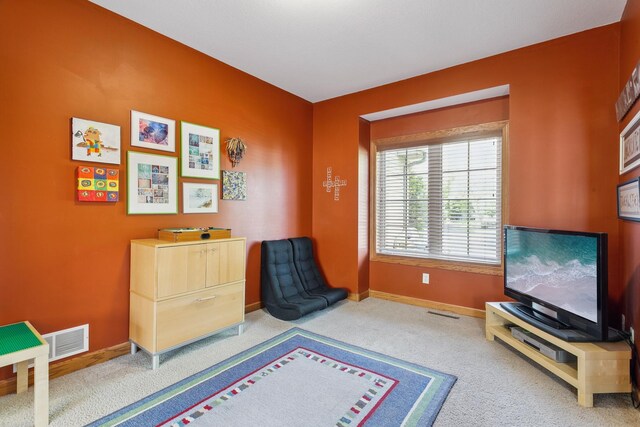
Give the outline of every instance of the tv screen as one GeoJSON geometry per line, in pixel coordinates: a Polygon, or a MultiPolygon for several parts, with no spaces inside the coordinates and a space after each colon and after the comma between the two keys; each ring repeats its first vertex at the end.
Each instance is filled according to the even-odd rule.
{"type": "Polygon", "coordinates": [[[502,303],[503,308],[511,313],[557,337],[569,341],[590,341],[613,340],[620,336],[615,333],[610,333],[607,322],[607,233],[599,233],[541,229],[507,225],[504,229],[504,294],[515,299],[519,303],[502,303]]]}
{"type": "Polygon", "coordinates": [[[505,267],[505,284],[506,288],[531,297],[537,301],[549,304],[592,322],[598,322],[598,279],[598,267],[599,239],[598,235],[568,234],[539,230],[506,228],[505,267]]]}

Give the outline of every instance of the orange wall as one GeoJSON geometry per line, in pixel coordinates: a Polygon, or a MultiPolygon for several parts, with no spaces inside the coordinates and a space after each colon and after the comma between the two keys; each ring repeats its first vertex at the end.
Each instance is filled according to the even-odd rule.
{"type": "MultiPolygon", "coordinates": [[[[349,287],[352,292],[357,290],[358,230],[355,226],[363,205],[355,184],[358,176],[359,116],[366,114],[505,84],[510,84],[509,109],[510,129],[509,152],[509,219],[511,223],[532,226],[609,232],[610,246],[610,297],[613,311],[617,311],[620,298],[618,278],[618,227],[616,215],[615,187],[618,181],[616,143],[618,131],[613,108],[618,88],[619,24],[613,24],[432,73],[314,104],[313,187],[313,235],[317,240],[320,260],[330,283],[349,287]],[[320,191],[326,168],[330,163],[349,183],[337,204],[320,191]]],[[[421,286],[417,268],[370,263],[370,288],[386,287],[390,292],[482,309],[484,301],[504,299],[501,280],[496,277],[432,270],[431,286],[421,286]]]]}
{"type": "MultiPolygon", "coordinates": [[[[624,308],[627,318],[626,328],[632,325],[637,335],[640,331],[640,222],[620,221],[621,284],[624,300],[624,308]]],[[[634,67],[640,59],[640,0],[628,0],[621,22],[620,76],[619,81],[620,92],[629,78],[634,67]]],[[[640,109],[640,103],[636,103],[619,125],[620,133],[640,109]]],[[[636,168],[619,177],[620,183],[639,177],[640,169],[636,168]]],[[[636,363],[635,370],[636,378],[640,378],[640,367],[636,363]]],[[[620,319],[618,318],[614,326],[618,327],[620,319]]],[[[640,339],[636,337],[636,344],[640,339]]],[[[637,343],[636,348],[640,347],[637,343]]]]}
{"type": "MultiPolygon", "coordinates": [[[[502,293],[503,280],[501,276],[409,266],[384,262],[371,262],[370,289],[395,294],[435,301],[447,301],[452,293],[456,295],[456,305],[471,307],[482,307],[486,301],[494,299],[497,293],[502,293]],[[422,283],[422,272],[430,272],[430,286],[416,285],[422,283]],[[473,283],[474,291],[469,293],[469,283],[473,283]],[[447,286],[437,286],[444,283],[447,286]]],[[[439,130],[505,120],[509,120],[509,97],[503,97],[494,99],[475,102],[462,105],[372,122],[370,128],[372,140],[439,130]]]]}
{"type": "MultiPolygon", "coordinates": [[[[89,322],[91,351],[125,342],[128,338],[129,240],[155,236],[158,228],[182,226],[215,226],[232,228],[233,236],[247,236],[248,258],[246,303],[259,302],[259,241],[311,234],[311,180],[312,104],[83,0],[61,0],[53,2],[26,0],[0,3],[0,120],[2,124],[0,230],[0,324],[29,319],[42,334],[89,322]],[[219,214],[163,215],[126,215],[125,176],[121,180],[121,202],[114,204],[82,203],[75,202],[75,168],[82,163],[70,160],[70,117],[86,118],[121,126],[122,151],[130,149],[130,113],[132,109],[165,117],[221,128],[221,139],[237,135],[248,141],[248,155],[236,169],[248,173],[248,201],[219,201],[219,214]]],[[[225,155],[220,169],[232,169],[225,155]]],[[[126,158],[123,152],[120,172],[124,175],[126,158]]],[[[0,377],[9,375],[5,369],[0,377]]]]}

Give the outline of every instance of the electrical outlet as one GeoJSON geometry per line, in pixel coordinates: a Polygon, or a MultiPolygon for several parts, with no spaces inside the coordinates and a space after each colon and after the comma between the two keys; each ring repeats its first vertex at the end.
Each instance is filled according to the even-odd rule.
{"type": "Polygon", "coordinates": [[[422,276],[422,283],[425,284],[429,284],[429,280],[430,278],[428,273],[423,273],[422,276]]]}
{"type": "Polygon", "coordinates": [[[632,343],[635,344],[635,336],[633,327],[630,327],[630,333],[631,337],[630,338],[632,343]]]}

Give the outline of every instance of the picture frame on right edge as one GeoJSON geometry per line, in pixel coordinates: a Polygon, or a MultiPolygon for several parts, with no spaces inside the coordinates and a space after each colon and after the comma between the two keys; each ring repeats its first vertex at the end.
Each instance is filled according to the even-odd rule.
{"type": "Polygon", "coordinates": [[[636,178],[632,180],[624,183],[617,186],[617,198],[618,218],[623,220],[640,221],[640,178],[636,178]]]}
{"type": "Polygon", "coordinates": [[[640,166],[640,111],[639,111],[620,134],[620,168],[619,173],[623,174],[639,166],[640,166]]]}

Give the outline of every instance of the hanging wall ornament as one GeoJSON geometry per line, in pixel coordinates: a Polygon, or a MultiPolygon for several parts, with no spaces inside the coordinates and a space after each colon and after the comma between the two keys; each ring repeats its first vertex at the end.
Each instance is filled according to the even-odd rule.
{"type": "Polygon", "coordinates": [[[247,149],[246,145],[242,139],[238,137],[226,138],[226,146],[228,155],[233,167],[239,164],[243,157],[247,149]]]}
{"type": "Polygon", "coordinates": [[[327,179],[323,183],[323,187],[325,187],[327,192],[331,192],[333,188],[334,196],[334,201],[339,201],[340,193],[340,187],[347,185],[347,180],[340,179],[340,177],[338,176],[333,177],[332,171],[332,167],[327,167],[327,179]]]}

